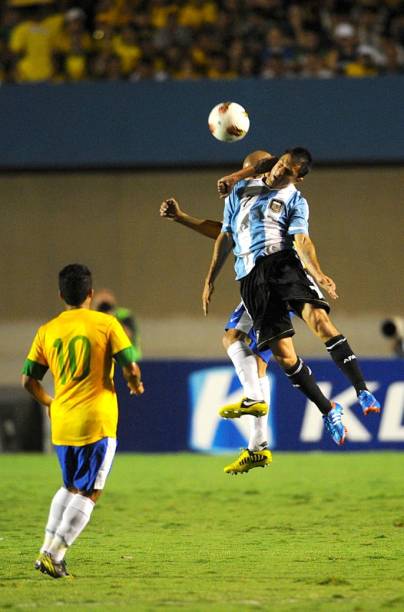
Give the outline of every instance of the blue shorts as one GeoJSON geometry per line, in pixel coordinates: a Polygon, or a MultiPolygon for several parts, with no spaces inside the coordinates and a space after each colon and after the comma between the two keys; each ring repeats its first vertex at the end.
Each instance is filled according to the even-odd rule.
{"type": "Polygon", "coordinates": [[[64,486],[67,488],[75,488],[79,490],[88,492],[97,489],[103,489],[105,484],[106,479],[111,468],[116,449],[116,439],[106,437],[91,444],[80,446],[54,445],[62,471],[64,486]]]}
{"type": "Polygon", "coordinates": [[[245,307],[242,301],[231,314],[228,321],[225,326],[225,330],[232,329],[236,329],[246,334],[250,340],[249,348],[265,362],[267,365],[273,352],[269,349],[261,351],[257,349],[257,340],[253,325],[251,318],[245,308],[245,307]]]}

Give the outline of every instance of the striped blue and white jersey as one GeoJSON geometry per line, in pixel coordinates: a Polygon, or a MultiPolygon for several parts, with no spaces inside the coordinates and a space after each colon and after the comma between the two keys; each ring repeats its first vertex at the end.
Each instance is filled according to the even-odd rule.
{"type": "Polygon", "coordinates": [[[308,223],[309,211],[307,202],[293,184],[278,190],[269,188],[262,179],[239,180],[225,201],[224,216],[222,227],[222,232],[228,232],[232,234],[234,245],[236,279],[239,280],[248,274],[254,266],[257,258],[275,253],[282,250],[293,248],[293,235],[303,233],[308,235],[308,223]]]}

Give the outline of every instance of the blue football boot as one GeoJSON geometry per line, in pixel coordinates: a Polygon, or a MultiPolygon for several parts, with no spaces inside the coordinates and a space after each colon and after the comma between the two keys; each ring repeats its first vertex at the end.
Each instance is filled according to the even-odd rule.
{"type": "Polygon", "coordinates": [[[341,419],[343,412],[342,406],[334,402],[332,402],[333,407],[327,415],[323,415],[324,424],[326,429],[329,433],[334,441],[338,445],[342,445],[344,444],[347,431],[346,427],[343,424],[341,419]]]}
{"type": "Polygon", "coordinates": [[[367,415],[371,413],[380,413],[381,409],[381,405],[380,404],[373,394],[366,390],[363,390],[359,393],[358,398],[359,404],[361,405],[362,409],[364,415],[367,415]]]}

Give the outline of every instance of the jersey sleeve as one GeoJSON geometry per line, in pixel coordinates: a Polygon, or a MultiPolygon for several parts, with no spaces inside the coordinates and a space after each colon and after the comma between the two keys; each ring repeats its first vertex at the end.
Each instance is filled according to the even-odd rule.
{"type": "Polygon", "coordinates": [[[22,373],[38,380],[42,380],[49,367],[47,361],[44,351],[41,329],[39,329],[35,337],[23,367],[22,373]]]}
{"type": "Polygon", "coordinates": [[[122,367],[136,361],[136,356],[134,348],[128,336],[119,322],[114,318],[112,321],[109,333],[109,338],[113,357],[115,358],[118,364],[122,367]]]}
{"type": "Polygon", "coordinates": [[[225,198],[225,202],[223,220],[221,232],[227,232],[232,233],[232,228],[231,223],[232,219],[232,215],[234,208],[234,198],[235,190],[234,187],[230,194],[225,198]]]}
{"type": "Polygon", "coordinates": [[[305,198],[304,199],[300,194],[293,205],[291,213],[289,220],[288,231],[287,233],[290,235],[301,234],[309,234],[309,227],[308,223],[309,217],[309,211],[308,204],[305,198]]]}

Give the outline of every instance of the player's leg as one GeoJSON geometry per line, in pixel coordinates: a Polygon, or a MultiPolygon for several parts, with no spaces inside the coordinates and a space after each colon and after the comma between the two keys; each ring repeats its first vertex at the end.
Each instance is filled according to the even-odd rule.
{"type": "Polygon", "coordinates": [[[260,386],[263,398],[268,407],[268,412],[264,415],[256,417],[252,416],[247,417],[249,421],[250,433],[248,445],[248,449],[252,451],[256,451],[268,448],[268,419],[270,407],[270,391],[269,380],[266,372],[268,363],[256,354],[256,360],[260,386]]]}
{"type": "Polygon", "coordinates": [[[263,400],[258,374],[257,365],[254,353],[251,350],[246,341],[248,336],[242,331],[236,328],[226,329],[222,339],[223,345],[229,357],[233,364],[238,377],[243,388],[244,395],[250,399],[263,400]]]}
{"type": "Polygon", "coordinates": [[[223,344],[229,357],[233,364],[243,389],[244,397],[240,402],[223,407],[220,411],[220,415],[225,418],[237,418],[246,414],[251,414],[257,416],[262,416],[268,412],[268,407],[264,400],[261,384],[259,378],[256,359],[255,355],[246,341],[248,332],[251,328],[251,320],[245,310],[243,304],[240,304],[232,314],[226,326],[226,330],[223,339],[223,344]]]}
{"type": "Polygon", "coordinates": [[[338,367],[354,387],[358,397],[359,402],[365,415],[374,412],[380,412],[380,404],[368,389],[360,366],[357,357],[351,348],[346,338],[338,330],[332,322],[328,314],[325,310],[307,302],[302,309],[302,317],[312,332],[324,342],[328,352],[338,367]]]}
{"type": "MultiPolygon", "coordinates": [[[[69,491],[67,487],[61,487],[54,496],[51,503],[47,523],[45,529],[45,534],[43,543],[40,549],[40,553],[47,552],[56,532],[56,530],[62,519],[63,514],[70,501],[74,496],[74,492],[69,491]]],[[[38,561],[36,565],[38,565],[38,561]]]]}
{"type": "Polygon", "coordinates": [[[315,403],[323,415],[326,428],[331,434],[336,443],[341,444],[345,441],[345,429],[341,421],[342,408],[336,405],[332,405],[319,388],[311,371],[297,355],[293,345],[292,338],[294,331],[287,304],[294,295],[296,289],[295,285],[299,286],[301,262],[292,252],[281,252],[263,260],[257,269],[248,275],[241,283],[242,298],[254,321],[254,326],[258,340],[258,349],[263,350],[268,348],[272,350],[274,357],[286,374],[293,385],[301,390],[309,399],[315,403]]]}
{"type": "MultiPolygon", "coordinates": [[[[96,502],[100,495],[113,462],[116,448],[116,440],[111,438],[104,438],[95,443],[81,447],[68,447],[74,451],[75,461],[70,464],[71,479],[78,492],[73,495],[63,513],[62,519],[57,527],[54,537],[47,549],[47,553],[42,561],[46,573],[56,578],[67,575],[64,558],[68,549],[80,535],[89,522],[96,502]]],[[[59,456],[58,447],[56,448],[59,456]]]]}
{"type": "MultiPolygon", "coordinates": [[[[267,407],[266,413],[258,417],[248,413],[244,418],[248,419],[250,432],[248,446],[235,461],[224,467],[225,473],[234,474],[245,473],[254,468],[268,466],[272,461],[272,455],[267,446],[267,429],[269,405],[269,381],[266,375],[267,362],[263,359],[269,360],[270,355],[268,351],[264,353],[262,358],[256,354],[256,341],[251,319],[245,311],[244,305],[240,304],[230,318],[223,339],[223,344],[232,360],[241,383],[246,397],[248,392],[243,384],[246,377],[254,380],[255,387],[259,384],[260,394],[267,407]],[[248,364],[242,360],[232,359],[233,353],[230,347],[237,342],[242,342],[249,351],[244,353],[248,356],[248,364]],[[240,327],[228,327],[233,324],[240,327]],[[253,356],[255,362],[252,362],[251,356],[253,356]]],[[[243,407],[244,398],[241,403],[223,407],[219,413],[223,416],[228,418],[227,414],[233,414],[233,410],[238,415],[243,407]]]]}
{"type": "Polygon", "coordinates": [[[270,401],[270,392],[269,381],[266,374],[267,362],[257,355],[256,358],[260,384],[265,401],[268,406],[268,410],[267,414],[257,417],[250,415],[245,417],[249,422],[250,433],[249,438],[248,447],[242,451],[238,458],[224,468],[225,473],[234,474],[245,473],[254,468],[259,467],[268,467],[272,462],[272,454],[268,447],[268,417],[270,401]]]}
{"type": "Polygon", "coordinates": [[[344,444],[347,431],[342,422],[342,418],[343,411],[341,406],[325,397],[317,383],[311,370],[296,353],[293,344],[291,337],[287,337],[271,341],[270,346],[273,352],[274,357],[284,371],[293,386],[299,390],[318,407],[323,416],[324,424],[334,441],[339,445],[344,444]]]}
{"type": "Polygon", "coordinates": [[[62,471],[63,485],[56,493],[52,500],[49,511],[48,520],[45,529],[45,534],[43,543],[40,549],[40,555],[35,563],[35,569],[41,569],[41,561],[43,556],[48,550],[54,538],[56,531],[62,520],[64,512],[77,491],[72,485],[72,483],[69,472],[69,467],[73,459],[69,446],[59,446],[58,456],[62,471]]]}

